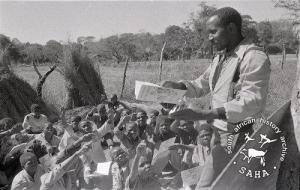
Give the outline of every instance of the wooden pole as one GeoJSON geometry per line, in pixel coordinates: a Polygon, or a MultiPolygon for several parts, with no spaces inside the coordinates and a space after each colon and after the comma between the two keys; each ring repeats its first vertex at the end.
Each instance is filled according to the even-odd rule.
{"type": "Polygon", "coordinates": [[[123,96],[123,91],[125,86],[126,74],[129,60],[129,56],[128,58],[127,56],[126,61],[123,77],[122,88],[120,98],[124,97],[123,96]]]}
{"type": "Polygon", "coordinates": [[[160,59],[160,66],[159,77],[159,81],[161,81],[162,70],[163,64],[163,54],[166,44],[166,42],[164,42],[161,52],[160,59]]]}

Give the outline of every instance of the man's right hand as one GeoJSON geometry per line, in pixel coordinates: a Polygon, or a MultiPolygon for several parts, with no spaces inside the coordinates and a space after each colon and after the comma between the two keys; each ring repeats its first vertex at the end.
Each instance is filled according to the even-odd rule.
{"type": "Polygon", "coordinates": [[[167,88],[171,88],[176,89],[185,90],[187,89],[184,83],[172,81],[163,81],[160,86],[167,88]]]}

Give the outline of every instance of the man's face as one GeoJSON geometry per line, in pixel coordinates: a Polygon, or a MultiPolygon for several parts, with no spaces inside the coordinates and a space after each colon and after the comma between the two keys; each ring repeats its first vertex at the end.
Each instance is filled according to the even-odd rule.
{"type": "Polygon", "coordinates": [[[44,135],[48,137],[52,137],[55,131],[55,130],[52,124],[48,124],[44,130],[44,135]]]}
{"type": "Polygon", "coordinates": [[[151,169],[151,164],[150,160],[149,162],[147,158],[143,156],[144,157],[141,157],[139,161],[138,170],[139,176],[145,177],[149,177],[151,174],[150,167],[151,169]]]}
{"type": "Polygon", "coordinates": [[[94,132],[93,131],[92,123],[91,122],[83,121],[84,122],[80,125],[82,130],[85,134],[90,133],[94,132]]]}
{"type": "Polygon", "coordinates": [[[193,122],[191,121],[186,121],[182,120],[181,119],[179,128],[187,132],[190,132],[193,128],[193,122]]]}
{"type": "Polygon", "coordinates": [[[169,131],[169,125],[166,121],[161,123],[160,124],[159,128],[160,134],[167,134],[169,131]]]}
{"type": "Polygon", "coordinates": [[[220,20],[218,16],[211,16],[207,22],[207,31],[209,36],[209,40],[213,43],[214,47],[219,51],[226,49],[228,45],[229,41],[228,35],[229,35],[228,31],[227,31],[226,27],[220,25],[220,20]]]}
{"type": "Polygon", "coordinates": [[[130,125],[129,123],[126,127],[127,136],[128,136],[133,139],[136,139],[138,137],[139,133],[138,126],[136,124],[132,123],[130,125]]]}
{"type": "Polygon", "coordinates": [[[29,160],[28,160],[24,166],[24,168],[27,173],[31,173],[31,174],[36,172],[38,164],[37,158],[35,157],[33,157],[29,160]]]}
{"type": "Polygon", "coordinates": [[[199,132],[198,139],[198,143],[199,143],[203,146],[210,146],[210,144],[212,136],[212,132],[211,132],[207,130],[203,130],[199,132]]]}
{"type": "Polygon", "coordinates": [[[73,129],[77,131],[79,129],[78,124],[79,126],[80,121],[76,120],[72,120],[72,125],[73,129]]]}
{"type": "Polygon", "coordinates": [[[147,115],[146,114],[142,112],[138,112],[137,115],[137,122],[139,126],[143,126],[147,124],[147,115]]]}

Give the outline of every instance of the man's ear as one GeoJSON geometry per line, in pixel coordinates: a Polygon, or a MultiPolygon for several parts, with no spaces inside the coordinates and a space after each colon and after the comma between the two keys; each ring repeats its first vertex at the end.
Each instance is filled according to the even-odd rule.
{"type": "Polygon", "coordinates": [[[237,29],[237,27],[234,23],[230,22],[232,23],[229,23],[227,27],[227,31],[230,33],[236,33],[237,29]]]}

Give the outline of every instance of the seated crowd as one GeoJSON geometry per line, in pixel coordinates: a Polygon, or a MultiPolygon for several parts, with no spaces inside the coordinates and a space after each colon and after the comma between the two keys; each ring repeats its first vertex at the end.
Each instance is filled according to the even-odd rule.
{"type": "Polygon", "coordinates": [[[212,126],[206,122],[179,121],[168,118],[169,108],[173,105],[163,106],[161,112],[154,110],[148,113],[141,109],[134,107],[130,107],[119,101],[115,94],[111,99],[91,110],[86,117],[80,116],[73,116],[68,122],[65,115],[66,110],[62,109],[60,120],[55,122],[50,122],[46,115],[42,115],[40,106],[36,104],[31,105],[31,113],[25,116],[23,123],[15,123],[11,118],[4,118],[0,120],[0,135],[1,139],[0,156],[0,189],[22,190],[27,189],[51,189],[55,190],[74,189],[99,189],[104,190],[143,189],[193,189],[195,186],[186,186],[181,177],[181,171],[204,164],[207,157],[210,153],[213,130],[212,126]],[[97,164],[106,162],[110,164],[108,175],[98,173],[97,164]]]}

